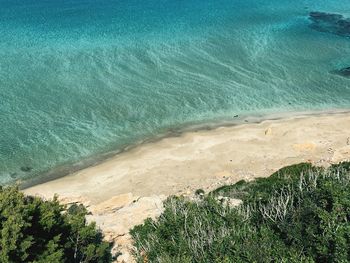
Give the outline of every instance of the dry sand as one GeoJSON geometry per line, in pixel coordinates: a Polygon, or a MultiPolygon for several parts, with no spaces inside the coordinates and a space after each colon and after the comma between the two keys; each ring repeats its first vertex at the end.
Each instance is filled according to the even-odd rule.
{"type": "Polygon", "coordinates": [[[90,220],[96,221],[106,235],[108,240],[114,240],[123,254],[118,261],[132,262],[128,249],[130,245],[130,237],[127,230],[136,224],[140,224],[147,217],[154,217],[160,214],[162,210],[162,201],[167,196],[173,194],[191,194],[195,189],[202,188],[206,190],[212,189],[221,184],[235,182],[242,179],[250,180],[255,177],[267,176],[283,166],[301,162],[310,162],[316,165],[327,165],[350,159],[350,113],[339,113],[310,116],[303,116],[273,120],[268,120],[258,123],[216,128],[212,130],[185,133],[178,137],[165,138],[155,142],[141,145],[131,150],[118,155],[95,166],[87,168],[65,177],[29,188],[24,190],[25,193],[38,195],[50,199],[56,192],[64,203],[79,202],[84,203],[92,213],[90,220]]]}

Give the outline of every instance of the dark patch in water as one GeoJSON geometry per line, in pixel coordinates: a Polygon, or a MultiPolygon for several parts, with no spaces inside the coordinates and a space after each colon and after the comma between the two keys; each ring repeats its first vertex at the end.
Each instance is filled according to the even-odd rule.
{"type": "Polygon", "coordinates": [[[322,12],[310,12],[309,17],[309,18],[313,23],[309,26],[313,29],[321,32],[325,32],[335,34],[341,36],[350,37],[350,19],[346,18],[342,15],[322,12]]]}
{"type": "Polygon", "coordinates": [[[24,172],[28,172],[32,171],[33,168],[29,166],[23,166],[19,169],[24,172]]]}
{"type": "Polygon", "coordinates": [[[350,78],[350,67],[348,67],[338,70],[332,71],[333,74],[335,74],[345,77],[350,78]]]}

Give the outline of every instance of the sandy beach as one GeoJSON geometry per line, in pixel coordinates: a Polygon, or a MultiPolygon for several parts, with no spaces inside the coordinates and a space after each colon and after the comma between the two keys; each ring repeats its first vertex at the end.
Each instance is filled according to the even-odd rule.
{"type": "MultiPolygon", "coordinates": [[[[207,191],[226,183],[232,183],[242,179],[248,180],[269,175],[283,166],[301,162],[310,162],[316,165],[327,165],[350,159],[350,113],[335,113],[310,116],[302,116],[273,120],[266,120],[259,123],[251,123],[194,132],[188,132],[176,137],[165,138],[155,142],[141,145],[131,150],[118,155],[95,166],[87,168],[70,175],[23,190],[26,194],[37,195],[47,198],[52,198],[56,193],[64,203],[79,202],[86,204],[92,214],[90,219],[97,222],[109,239],[116,241],[119,246],[129,245],[128,229],[136,224],[140,224],[147,217],[154,217],[160,214],[162,210],[162,201],[167,196],[174,194],[191,195],[197,189],[201,188],[207,191]]],[[[131,261],[127,257],[124,261],[131,261]]]]}
{"type": "Polygon", "coordinates": [[[178,137],[165,138],[153,143],[144,144],[131,150],[118,155],[95,166],[87,168],[70,175],[23,190],[29,194],[37,194],[47,198],[52,197],[55,193],[63,197],[84,197],[94,204],[107,200],[114,196],[127,193],[140,196],[176,194],[187,189],[205,188],[214,183],[219,179],[230,178],[234,181],[269,175],[276,170],[283,166],[300,162],[312,162],[318,166],[350,157],[350,113],[336,113],[316,116],[301,116],[276,120],[268,120],[252,124],[243,124],[231,127],[222,127],[207,131],[187,132],[178,137]]]}

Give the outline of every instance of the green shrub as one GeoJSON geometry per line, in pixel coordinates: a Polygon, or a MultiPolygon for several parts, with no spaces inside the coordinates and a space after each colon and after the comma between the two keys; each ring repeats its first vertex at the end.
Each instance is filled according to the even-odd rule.
{"type": "Polygon", "coordinates": [[[234,185],[221,187],[200,200],[190,201],[182,197],[169,197],[165,203],[165,210],[157,220],[147,219],[143,225],[136,226],[131,232],[134,241],[136,258],[138,262],[202,262],[350,262],[350,174],[349,163],[343,163],[327,169],[316,168],[308,164],[302,164],[285,167],[268,178],[261,178],[251,182],[241,181],[234,185]],[[230,198],[241,198],[244,203],[237,207],[232,207],[228,204],[223,204],[217,201],[218,195],[230,198]]]}
{"type": "Polygon", "coordinates": [[[301,163],[294,165],[288,166],[281,169],[270,176],[266,178],[258,178],[253,181],[249,182],[242,180],[233,185],[227,185],[219,188],[215,190],[211,193],[215,196],[219,195],[241,199],[246,202],[254,201],[258,200],[262,201],[269,198],[272,192],[285,186],[293,182],[298,181],[301,174],[312,172],[310,171],[316,172],[322,169],[313,167],[308,163],[301,163]]]}
{"type": "Polygon", "coordinates": [[[102,236],[101,232],[97,230],[94,223],[87,224],[85,217],[86,213],[86,209],[82,206],[72,206],[67,212],[64,206],[60,205],[56,198],[52,201],[45,201],[37,197],[25,196],[15,187],[0,188],[0,262],[48,262],[52,263],[59,262],[111,262],[111,253],[110,255],[111,244],[102,241],[102,236]]]}

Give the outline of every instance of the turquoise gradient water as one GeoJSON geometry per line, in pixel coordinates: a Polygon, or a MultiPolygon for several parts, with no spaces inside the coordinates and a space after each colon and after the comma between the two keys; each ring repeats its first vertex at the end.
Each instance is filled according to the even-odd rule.
{"type": "Polygon", "coordinates": [[[309,27],[308,12],[313,11],[332,12],[350,16],[350,2],[342,0],[300,1],[280,0],[52,0],[0,0],[0,183],[4,184],[18,179],[36,176],[59,166],[73,164],[100,154],[123,147],[178,127],[217,120],[229,120],[236,116],[285,112],[350,108],[350,84],[349,79],[329,73],[335,69],[350,66],[350,39],[313,30],[309,27]]]}

